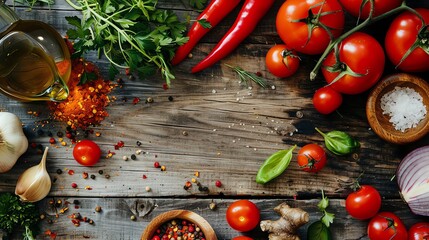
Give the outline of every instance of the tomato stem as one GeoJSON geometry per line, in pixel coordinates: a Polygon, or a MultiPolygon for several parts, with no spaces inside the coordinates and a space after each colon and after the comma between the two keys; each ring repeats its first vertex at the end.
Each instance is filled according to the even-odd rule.
{"type": "Polygon", "coordinates": [[[321,56],[313,69],[310,73],[310,79],[311,81],[315,79],[322,65],[323,61],[332,50],[333,49],[346,38],[352,34],[378,21],[388,17],[401,11],[406,10],[413,12],[416,11],[407,5],[405,0],[404,0],[400,6],[393,9],[376,17],[372,17],[374,10],[374,0],[370,0],[371,7],[370,10],[369,17],[362,22],[343,34],[339,37],[331,42],[325,50],[321,56]]]}

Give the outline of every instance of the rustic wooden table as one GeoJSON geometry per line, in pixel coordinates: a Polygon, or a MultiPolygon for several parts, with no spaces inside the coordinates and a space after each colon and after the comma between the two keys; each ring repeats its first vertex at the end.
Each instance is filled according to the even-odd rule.
{"type": "MultiPolygon", "coordinates": [[[[261,209],[261,219],[278,219],[272,208],[283,202],[302,208],[310,213],[310,223],[319,219],[321,215],[316,206],[321,197],[321,189],[331,200],[329,210],[335,214],[335,221],[331,228],[335,239],[367,239],[366,232],[367,221],[355,220],[347,214],[344,205],[346,196],[350,191],[348,185],[364,172],[361,183],[376,186],[383,198],[382,209],[397,213],[408,227],[418,221],[429,220],[412,214],[399,196],[396,181],[391,180],[402,157],[412,149],[428,143],[428,138],[407,146],[396,146],[383,141],[372,132],[367,122],[365,112],[366,94],[345,97],[344,103],[337,113],[327,116],[317,113],[313,107],[311,98],[315,90],[324,84],[322,77],[311,83],[308,76],[316,61],[315,57],[302,56],[302,63],[297,75],[287,79],[277,79],[266,71],[264,56],[269,47],[280,41],[275,31],[275,17],[277,10],[283,1],[279,0],[250,37],[233,53],[219,64],[198,74],[190,74],[190,68],[205,56],[233,22],[236,11],[205,37],[193,52],[193,58],[174,68],[176,78],[168,91],[162,88],[163,80],[158,76],[145,80],[130,80],[124,75],[124,86],[113,91],[111,95],[118,99],[108,106],[109,117],[92,130],[102,133],[98,138],[93,133],[88,137],[100,144],[104,155],[110,150],[116,153],[112,158],[102,160],[93,167],[80,166],[72,157],[72,145],[62,146],[58,143],[51,147],[47,162],[49,174],[55,181],[48,197],[37,204],[47,217],[42,223],[42,231],[49,230],[58,234],[58,239],[138,239],[149,222],[159,214],[172,209],[186,209],[194,211],[207,219],[215,230],[219,239],[230,239],[241,234],[267,240],[267,234],[258,229],[248,233],[240,233],[230,228],[225,219],[225,211],[229,204],[237,199],[250,199],[261,209]],[[348,132],[360,141],[362,147],[357,155],[340,157],[329,154],[328,165],[318,174],[303,173],[294,160],[283,175],[263,187],[255,182],[256,172],[267,157],[278,150],[288,148],[295,144],[300,147],[308,143],[323,144],[321,136],[314,131],[314,126],[326,131],[339,130],[348,132]],[[240,83],[237,76],[221,63],[227,63],[261,73],[276,88],[264,89],[254,84],[248,87],[240,83]],[[94,225],[82,224],[78,227],[74,226],[68,216],[77,212],[96,221],[94,225]],[[199,171],[198,181],[209,188],[208,192],[201,192],[195,185],[187,191],[183,186],[199,171]],[[70,203],[68,212],[56,216],[53,208],[48,202],[52,200],[70,203]],[[134,160],[123,161],[123,156],[130,156],[140,150],[144,152],[134,160]],[[153,167],[155,160],[166,166],[166,172],[153,167]],[[113,145],[122,140],[126,145],[116,151],[113,145]],[[84,172],[96,175],[95,179],[81,177],[84,172]],[[208,209],[211,202],[217,203],[217,210],[208,209]],[[131,104],[134,97],[144,100],[137,104],[131,104]],[[220,188],[215,186],[216,179],[224,183],[220,188]],[[94,211],[97,205],[103,207],[101,212],[94,211]],[[150,96],[154,103],[144,103],[150,96]],[[70,187],[73,182],[77,183],[77,189],[70,187]],[[74,175],[67,174],[67,170],[74,170],[74,175]],[[77,208],[73,203],[76,199],[79,203],[77,208]],[[56,173],[59,168],[63,174],[56,173]]],[[[44,102],[25,103],[12,100],[2,95],[0,99],[0,110],[16,113],[22,119],[30,142],[50,146],[48,132],[65,131],[66,125],[58,122],[40,123],[50,117],[44,102]],[[37,134],[38,129],[43,129],[44,135],[37,134]],[[40,113],[37,117],[32,112],[40,113]]],[[[31,11],[21,7],[15,9],[21,18],[41,20],[52,25],[63,35],[69,27],[64,16],[80,15],[62,0],[57,0],[53,7],[36,7],[31,11]]],[[[17,177],[27,168],[36,164],[42,156],[30,147],[11,171],[0,175],[0,192],[14,192],[17,177]]],[[[198,14],[182,1],[161,0],[158,6],[168,9],[174,9],[181,18],[190,15],[195,18],[198,14]]],[[[108,65],[105,59],[95,59],[95,55],[86,57],[95,63],[106,77],[108,65]]],[[[308,224],[299,230],[300,237],[305,240],[308,224]]],[[[385,29],[384,25],[380,24],[368,29],[373,31],[377,27],[385,29]]],[[[48,238],[42,234],[38,238],[48,238]]]]}

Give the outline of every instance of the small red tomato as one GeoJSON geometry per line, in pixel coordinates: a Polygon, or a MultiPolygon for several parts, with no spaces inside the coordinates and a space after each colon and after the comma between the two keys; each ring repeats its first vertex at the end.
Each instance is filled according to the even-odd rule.
{"type": "Polygon", "coordinates": [[[254,239],[246,236],[237,236],[239,237],[235,237],[231,240],[252,240],[254,239]]]}
{"type": "Polygon", "coordinates": [[[374,217],[378,212],[381,206],[381,201],[382,203],[381,197],[378,191],[373,187],[369,185],[362,185],[358,190],[354,192],[349,194],[346,200],[345,206],[348,213],[353,217],[357,219],[362,220],[368,219],[374,217]]]}
{"type": "Polygon", "coordinates": [[[370,220],[367,231],[369,239],[380,240],[406,240],[408,235],[407,230],[405,226],[398,216],[390,212],[380,212],[370,220]]]}
{"type": "Polygon", "coordinates": [[[82,140],[76,144],[73,150],[73,156],[76,161],[82,165],[87,166],[92,166],[96,164],[99,160],[101,156],[101,151],[99,145],[94,142],[90,140],[82,140]]]}
{"type": "Polygon", "coordinates": [[[300,59],[297,55],[295,51],[290,50],[286,45],[282,44],[278,44],[270,48],[266,55],[266,65],[269,71],[274,75],[280,78],[288,77],[292,75],[296,72],[299,67],[300,63],[300,59]]]}
{"type": "Polygon", "coordinates": [[[340,107],[342,103],[342,98],[343,100],[341,93],[337,92],[328,86],[319,89],[316,91],[313,97],[313,104],[315,108],[319,113],[324,114],[329,114],[333,112],[340,107]]]}
{"type": "Polygon", "coordinates": [[[304,171],[309,172],[317,172],[319,171],[326,165],[327,161],[326,153],[324,149],[318,145],[316,144],[311,143],[304,146],[299,150],[297,158],[298,164],[304,171]]]}
{"type": "Polygon", "coordinates": [[[429,239],[429,223],[425,222],[421,222],[413,225],[408,231],[408,240],[422,240],[429,239]]]}
{"type": "Polygon", "coordinates": [[[246,200],[239,200],[232,203],[228,208],[226,212],[226,218],[229,225],[234,229],[241,232],[246,232],[251,230],[255,228],[259,224],[260,218],[260,212],[257,206],[253,202],[246,200]]]}

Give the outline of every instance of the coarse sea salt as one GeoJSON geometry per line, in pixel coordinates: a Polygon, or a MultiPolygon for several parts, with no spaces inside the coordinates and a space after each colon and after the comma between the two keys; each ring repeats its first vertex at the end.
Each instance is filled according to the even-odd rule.
{"type": "Polygon", "coordinates": [[[383,110],[383,114],[390,115],[390,122],[392,123],[396,130],[403,132],[410,128],[416,127],[420,121],[424,119],[427,113],[426,105],[424,105],[422,96],[417,92],[413,89],[408,87],[395,87],[395,89],[383,95],[381,99],[381,109],[383,110]]]}

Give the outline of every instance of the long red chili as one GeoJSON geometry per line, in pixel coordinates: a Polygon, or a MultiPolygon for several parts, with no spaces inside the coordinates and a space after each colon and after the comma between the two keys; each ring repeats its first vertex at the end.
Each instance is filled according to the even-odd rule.
{"type": "Polygon", "coordinates": [[[208,56],[199,63],[192,69],[192,74],[203,70],[211,66],[226,56],[230,53],[254,30],[258,23],[271,7],[276,0],[246,0],[236,20],[233,25],[225,35],[215,47],[208,56]]]}
{"type": "Polygon", "coordinates": [[[176,51],[175,55],[172,60],[172,65],[177,65],[186,58],[193,48],[206,33],[207,33],[214,27],[229,13],[236,7],[241,0],[212,0],[208,6],[205,9],[198,17],[194,23],[191,27],[187,34],[189,38],[188,42],[178,47],[176,51]],[[211,28],[204,28],[198,21],[203,19],[210,23],[211,28]]]}

